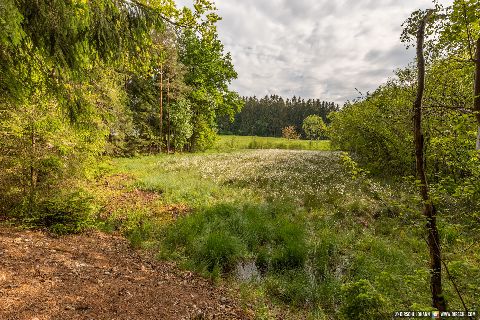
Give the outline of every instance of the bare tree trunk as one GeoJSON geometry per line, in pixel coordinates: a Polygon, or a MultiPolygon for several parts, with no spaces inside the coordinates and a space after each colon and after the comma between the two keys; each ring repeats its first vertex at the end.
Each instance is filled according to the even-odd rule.
{"type": "Polygon", "coordinates": [[[446,303],[442,294],[441,255],[441,250],[438,230],[436,222],[436,209],[430,197],[425,169],[424,150],[424,137],[422,131],[422,103],[425,87],[425,59],[423,50],[426,24],[431,15],[432,11],[428,11],[420,23],[417,34],[417,47],[418,87],[417,96],[414,105],[414,133],[417,177],[420,182],[420,192],[424,205],[423,213],[427,221],[428,243],[430,254],[430,265],[431,279],[430,283],[432,298],[432,306],[441,311],[446,311],[446,303]]]}
{"type": "Polygon", "coordinates": [[[170,128],[170,79],[167,79],[167,106],[168,104],[167,113],[167,152],[170,153],[170,133],[171,135],[170,128]]]}
{"type": "Polygon", "coordinates": [[[477,135],[476,148],[476,149],[479,153],[479,158],[480,156],[480,121],[479,123],[477,135]]]}
{"type": "Polygon", "coordinates": [[[159,114],[160,120],[159,126],[160,130],[160,152],[162,151],[163,137],[163,65],[160,65],[160,84],[159,82],[160,90],[160,110],[159,114]]]}
{"type": "Polygon", "coordinates": [[[475,64],[476,68],[475,72],[474,97],[474,110],[478,125],[478,131],[476,145],[476,150],[480,152],[480,37],[479,37],[476,42],[476,47],[475,64]]]}
{"type": "Polygon", "coordinates": [[[34,165],[34,163],[36,156],[36,146],[35,131],[35,127],[32,119],[30,136],[31,142],[31,148],[30,161],[31,159],[30,168],[30,184],[30,197],[31,205],[33,204],[34,196],[36,190],[37,180],[37,171],[34,165]]]}

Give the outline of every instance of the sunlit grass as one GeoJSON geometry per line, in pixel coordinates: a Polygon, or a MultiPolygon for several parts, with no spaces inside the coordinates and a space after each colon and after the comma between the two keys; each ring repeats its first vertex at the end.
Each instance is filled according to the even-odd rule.
{"type": "MultiPolygon", "coordinates": [[[[162,258],[173,259],[185,267],[217,279],[232,277],[237,264],[242,261],[253,261],[262,273],[261,280],[250,285],[261,296],[284,306],[288,305],[294,314],[322,315],[330,319],[341,318],[342,306],[353,298],[345,295],[358,287],[369,289],[386,314],[395,309],[428,308],[429,298],[428,250],[423,239],[423,223],[419,203],[413,195],[410,184],[400,182],[389,184],[366,177],[363,173],[351,172],[351,166],[345,164],[340,153],[328,151],[274,150],[231,150],[221,153],[163,155],[157,156],[112,160],[113,173],[133,176],[126,187],[129,191],[137,189],[159,195],[159,206],[178,206],[186,209],[166,223],[157,224],[158,215],[136,211],[126,222],[125,234],[137,245],[144,243],[158,251],[162,258]]],[[[452,271],[459,275],[457,281],[464,285],[466,301],[471,305],[476,298],[470,283],[479,271],[473,267],[478,261],[478,256],[472,255],[469,264],[453,264],[452,271]]],[[[453,287],[446,281],[445,294],[451,305],[460,308],[453,287]]],[[[265,301],[260,299],[258,309],[265,313],[265,301]]]]}
{"type": "Polygon", "coordinates": [[[330,140],[295,140],[282,138],[272,137],[245,136],[227,135],[221,135],[215,145],[212,149],[218,151],[226,151],[240,149],[278,149],[301,150],[309,150],[326,151],[331,150],[330,140]]]}

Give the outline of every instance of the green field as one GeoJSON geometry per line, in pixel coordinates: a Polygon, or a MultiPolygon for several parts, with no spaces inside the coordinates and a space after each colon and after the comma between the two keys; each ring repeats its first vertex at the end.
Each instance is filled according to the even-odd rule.
{"type": "Polygon", "coordinates": [[[272,137],[244,136],[228,135],[220,135],[218,140],[212,150],[220,151],[224,151],[240,149],[279,149],[302,150],[310,150],[325,151],[330,150],[330,141],[326,140],[295,140],[282,138],[272,137]]]}
{"type": "MultiPolygon", "coordinates": [[[[369,178],[343,153],[328,151],[275,150],[232,150],[226,152],[166,155],[112,160],[110,178],[122,176],[119,189],[141,195],[149,199],[144,205],[137,199],[134,206],[117,205],[105,221],[104,228],[124,232],[133,245],[155,251],[161,259],[170,259],[182,266],[216,280],[240,289],[244,302],[253,305],[258,319],[269,319],[274,317],[320,319],[387,319],[394,310],[429,310],[430,300],[428,262],[428,249],[423,239],[423,220],[419,204],[409,184],[401,182],[390,184],[369,178]],[[242,272],[242,265],[251,266],[246,276],[242,272]]],[[[477,289],[480,285],[478,243],[460,256],[456,253],[463,244],[478,236],[461,232],[468,220],[444,217],[440,222],[442,239],[449,265],[468,305],[473,306],[479,298],[477,289]],[[449,226],[455,220],[455,228],[449,226]]],[[[450,281],[445,281],[445,294],[452,309],[463,309],[450,281]]],[[[249,138],[233,138],[246,144],[249,138]]],[[[225,142],[231,137],[221,137],[225,142]]]]}

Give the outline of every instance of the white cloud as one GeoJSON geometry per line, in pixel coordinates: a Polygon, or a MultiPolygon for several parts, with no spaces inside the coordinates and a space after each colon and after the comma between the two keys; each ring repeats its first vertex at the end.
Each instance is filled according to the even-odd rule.
{"type": "MultiPolygon", "coordinates": [[[[373,90],[388,78],[396,68],[405,66],[412,58],[412,52],[407,52],[400,42],[401,24],[415,9],[431,7],[431,0],[274,0],[267,1],[249,0],[217,0],[217,7],[223,20],[219,22],[218,31],[226,50],[232,53],[233,62],[239,75],[238,79],[233,82],[232,89],[236,90],[242,95],[252,95],[279,94],[285,96],[299,95],[306,98],[318,98],[342,103],[357,96],[356,88],[363,92],[373,90]]],[[[180,0],[179,5],[191,5],[192,0],[180,0]]],[[[452,0],[443,0],[439,2],[447,5],[451,4],[452,0]]]]}

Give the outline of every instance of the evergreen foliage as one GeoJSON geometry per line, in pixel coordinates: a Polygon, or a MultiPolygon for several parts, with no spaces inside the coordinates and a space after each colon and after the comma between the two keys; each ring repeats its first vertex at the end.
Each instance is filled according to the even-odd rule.
{"type": "Polygon", "coordinates": [[[285,99],[276,95],[272,95],[259,99],[256,97],[243,98],[245,104],[239,113],[235,115],[233,123],[230,118],[222,118],[220,124],[220,133],[229,134],[259,136],[282,137],[282,129],[289,126],[294,126],[303,138],[307,137],[307,133],[303,129],[303,123],[304,119],[311,115],[316,115],[322,118],[323,122],[330,123],[328,116],[331,112],[338,111],[338,105],[332,102],[329,102],[311,99],[306,100],[298,97],[294,97],[290,99],[285,99]]]}
{"type": "Polygon", "coordinates": [[[232,115],[241,108],[242,102],[236,93],[229,90],[228,85],[236,76],[230,57],[217,37],[215,24],[218,20],[213,3],[207,0],[195,1],[194,10],[177,8],[173,1],[112,0],[84,1],[42,0],[38,1],[8,0],[0,3],[0,165],[0,190],[2,197],[0,208],[2,213],[13,212],[20,208],[31,216],[43,215],[38,204],[49,202],[59,189],[79,189],[79,178],[92,177],[95,172],[97,158],[104,154],[120,155],[149,152],[195,150],[210,147],[215,140],[217,115],[232,115]]]}

